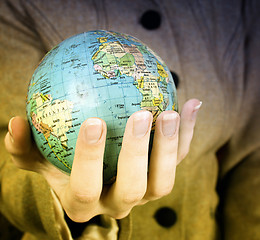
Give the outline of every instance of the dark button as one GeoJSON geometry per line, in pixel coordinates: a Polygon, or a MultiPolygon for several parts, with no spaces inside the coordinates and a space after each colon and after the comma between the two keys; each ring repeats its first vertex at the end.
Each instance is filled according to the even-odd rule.
{"type": "Polygon", "coordinates": [[[172,209],[168,207],[163,207],[159,209],[158,209],[154,216],[157,222],[157,223],[163,227],[168,228],[172,227],[176,222],[177,220],[177,216],[176,212],[172,209]]]}
{"type": "Polygon", "coordinates": [[[143,27],[149,30],[154,30],[160,27],[161,23],[161,14],[154,10],[147,10],[141,17],[140,22],[143,27]]]}
{"type": "Polygon", "coordinates": [[[173,78],[175,85],[176,88],[178,88],[179,82],[179,78],[177,74],[175,72],[171,71],[171,74],[173,78]]]}

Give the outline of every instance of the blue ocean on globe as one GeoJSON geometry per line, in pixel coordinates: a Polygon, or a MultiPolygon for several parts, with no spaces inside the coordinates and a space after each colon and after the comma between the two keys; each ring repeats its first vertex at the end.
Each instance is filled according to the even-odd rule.
{"type": "Polygon", "coordinates": [[[117,160],[120,151],[126,123],[131,114],[140,110],[148,110],[152,112],[154,117],[154,124],[158,115],[165,110],[177,110],[177,97],[174,82],[168,68],[160,57],[139,40],[129,35],[108,31],[99,30],[82,33],[68,38],[49,51],[39,64],[34,73],[29,84],[26,107],[27,115],[37,147],[46,159],[62,171],[69,174],[72,168],[76,142],[80,127],[83,121],[90,117],[98,117],[104,119],[107,125],[107,134],[103,168],[104,183],[108,183],[115,179],[117,168],[117,160]]]}

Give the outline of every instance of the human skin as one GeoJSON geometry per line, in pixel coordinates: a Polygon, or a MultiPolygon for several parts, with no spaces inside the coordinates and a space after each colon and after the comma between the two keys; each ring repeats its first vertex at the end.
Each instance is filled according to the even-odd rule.
{"type": "Polygon", "coordinates": [[[76,222],[85,222],[97,215],[106,214],[114,218],[119,219],[126,217],[134,206],[144,204],[150,201],[158,199],[170,193],[174,185],[176,167],[185,157],[188,153],[193,134],[197,113],[201,105],[200,101],[196,99],[191,99],[184,104],[180,115],[174,111],[166,111],[160,114],[156,122],[153,145],[148,169],[148,153],[149,139],[152,122],[152,114],[147,111],[139,111],[130,116],[127,122],[118,161],[117,177],[114,183],[109,185],[104,185],[102,181],[103,163],[103,158],[106,136],[106,124],[101,118],[90,118],[83,122],[78,136],[71,175],[66,175],[42,157],[31,137],[30,128],[27,121],[20,117],[15,117],[10,120],[8,130],[5,139],[5,145],[7,150],[10,154],[15,165],[19,168],[36,172],[43,175],[57,196],[64,210],[71,219],[76,222]]]}

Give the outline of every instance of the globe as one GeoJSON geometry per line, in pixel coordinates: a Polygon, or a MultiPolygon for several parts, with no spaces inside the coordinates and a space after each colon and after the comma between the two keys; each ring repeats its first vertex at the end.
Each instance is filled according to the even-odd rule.
{"type": "Polygon", "coordinates": [[[36,145],[44,157],[52,164],[65,173],[70,174],[72,167],[78,133],[83,121],[91,117],[100,117],[107,123],[107,134],[103,165],[103,180],[105,184],[115,180],[117,169],[117,161],[121,146],[127,119],[135,112],[141,110],[151,111],[154,117],[153,128],[157,117],[163,110],[177,110],[177,101],[176,90],[173,79],[167,67],[161,58],[153,51],[139,40],[129,35],[110,31],[97,30],[82,33],[71,37],[63,41],[48,52],[38,65],[29,83],[26,105],[26,111],[36,145]]]}

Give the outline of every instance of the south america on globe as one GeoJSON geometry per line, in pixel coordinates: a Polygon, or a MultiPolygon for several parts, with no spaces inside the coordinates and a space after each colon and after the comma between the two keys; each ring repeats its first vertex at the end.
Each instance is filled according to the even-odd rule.
{"type": "Polygon", "coordinates": [[[103,167],[103,177],[104,183],[108,183],[115,179],[117,168],[117,161],[121,146],[127,119],[135,112],[141,110],[147,110],[152,112],[154,118],[153,128],[157,117],[163,110],[177,110],[177,98],[175,85],[169,70],[161,58],[147,46],[137,39],[129,35],[110,31],[96,30],[82,33],[68,38],[49,51],[39,64],[34,73],[29,84],[26,105],[27,115],[37,147],[47,160],[65,173],[70,174],[72,167],[78,133],[81,125],[87,118],[94,117],[102,118],[107,123],[107,133],[103,167]]]}

